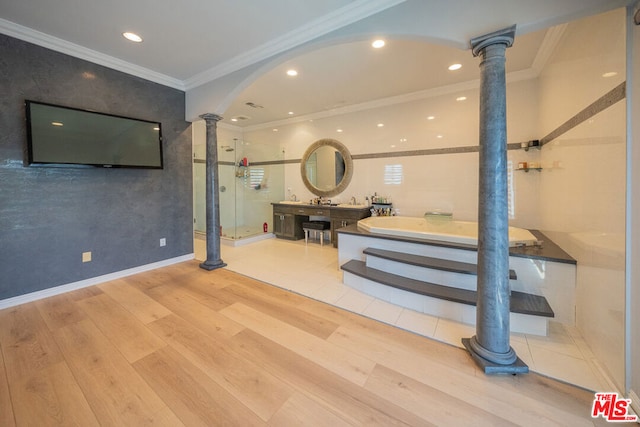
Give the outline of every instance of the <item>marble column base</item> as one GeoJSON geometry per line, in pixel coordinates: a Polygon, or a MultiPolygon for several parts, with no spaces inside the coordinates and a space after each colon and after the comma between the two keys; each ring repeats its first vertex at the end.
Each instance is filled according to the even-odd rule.
{"type": "Polygon", "coordinates": [[[471,338],[463,338],[462,343],[478,366],[482,369],[485,374],[515,374],[528,373],[529,371],[528,365],[525,364],[517,355],[515,361],[509,364],[500,364],[489,361],[478,354],[471,344],[471,338]]]}
{"type": "Polygon", "coordinates": [[[226,267],[224,266],[228,265],[221,260],[216,260],[218,261],[206,261],[200,264],[199,267],[206,270],[211,271],[216,269],[226,267]]]}

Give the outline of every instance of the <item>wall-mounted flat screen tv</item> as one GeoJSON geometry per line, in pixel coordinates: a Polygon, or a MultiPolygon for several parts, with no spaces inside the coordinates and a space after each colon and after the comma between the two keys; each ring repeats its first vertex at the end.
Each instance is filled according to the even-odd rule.
{"type": "Polygon", "coordinates": [[[161,123],[66,107],[26,100],[27,135],[27,165],[57,166],[80,165],[113,168],[146,168],[163,169],[161,123]]]}

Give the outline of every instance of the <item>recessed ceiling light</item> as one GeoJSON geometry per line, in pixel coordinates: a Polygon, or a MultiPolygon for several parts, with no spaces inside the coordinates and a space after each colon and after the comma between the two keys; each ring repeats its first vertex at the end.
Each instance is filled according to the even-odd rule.
{"type": "Polygon", "coordinates": [[[287,75],[293,77],[298,75],[298,74],[297,70],[293,69],[288,69],[286,73],[287,75]]]}
{"type": "Polygon", "coordinates": [[[612,77],[617,75],[617,72],[613,72],[614,71],[610,72],[607,72],[603,74],[602,73],[602,77],[607,78],[612,77]]]}
{"type": "Polygon", "coordinates": [[[429,116],[428,115],[427,120],[434,120],[435,118],[435,116],[429,116]]]}
{"type": "Polygon", "coordinates": [[[231,118],[232,123],[233,122],[237,122],[238,120],[238,119],[234,117],[235,118],[231,118]]]}
{"type": "Polygon", "coordinates": [[[290,112],[289,110],[288,115],[292,115],[295,113],[291,111],[290,112]]]}
{"type": "Polygon", "coordinates": [[[464,96],[459,96],[461,97],[457,97],[456,100],[457,101],[465,101],[467,98],[464,96]]]}
{"type": "Polygon", "coordinates": [[[131,32],[124,32],[122,35],[127,39],[134,42],[139,43],[143,41],[142,37],[135,33],[131,32]]]}
{"type": "Polygon", "coordinates": [[[379,123],[378,122],[377,127],[384,127],[384,124],[383,123],[379,123]]]}
{"type": "Polygon", "coordinates": [[[341,133],[344,131],[341,129],[336,129],[336,132],[341,133]]]}
{"type": "Polygon", "coordinates": [[[386,43],[385,42],[385,41],[381,39],[378,39],[372,42],[372,47],[376,48],[377,49],[384,47],[386,43]]]}
{"type": "Polygon", "coordinates": [[[275,128],[271,130],[274,132],[278,132],[278,130],[279,129],[275,128]]]}
{"type": "Polygon", "coordinates": [[[62,122],[51,122],[51,125],[60,127],[64,125],[63,124],[62,122]]]}
{"type": "Polygon", "coordinates": [[[442,137],[443,139],[443,135],[439,134],[438,136],[437,134],[437,138],[441,139],[442,137]]]}
{"type": "Polygon", "coordinates": [[[456,63],[451,65],[447,68],[451,71],[459,70],[462,66],[462,64],[456,63]]]}
{"type": "Polygon", "coordinates": [[[389,146],[392,148],[395,148],[396,146],[397,145],[393,144],[389,146]]]}

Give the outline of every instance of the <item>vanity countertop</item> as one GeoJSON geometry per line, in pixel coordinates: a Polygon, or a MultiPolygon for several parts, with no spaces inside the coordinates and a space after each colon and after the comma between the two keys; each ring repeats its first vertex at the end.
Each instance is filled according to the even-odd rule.
{"type": "Polygon", "coordinates": [[[318,204],[312,204],[304,202],[283,201],[281,202],[274,202],[270,203],[274,206],[289,207],[311,208],[320,209],[329,209],[344,210],[342,209],[351,210],[368,210],[372,208],[367,205],[333,204],[320,205],[318,204]]]}

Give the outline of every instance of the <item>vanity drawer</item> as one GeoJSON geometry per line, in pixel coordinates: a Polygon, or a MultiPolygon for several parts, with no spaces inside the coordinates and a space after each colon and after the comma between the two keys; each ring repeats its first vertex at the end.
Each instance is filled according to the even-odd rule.
{"type": "Polygon", "coordinates": [[[314,216],[327,216],[327,217],[331,215],[331,211],[330,209],[326,209],[319,207],[307,207],[309,208],[304,208],[305,215],[314,216]]]}
{"type": "Polygon", "coordinates": [[[276,214],[298,214],[297,210],[299,210],[295,207],[282,205],[274,205],[273,208],[273,213],[276,214]]]}

